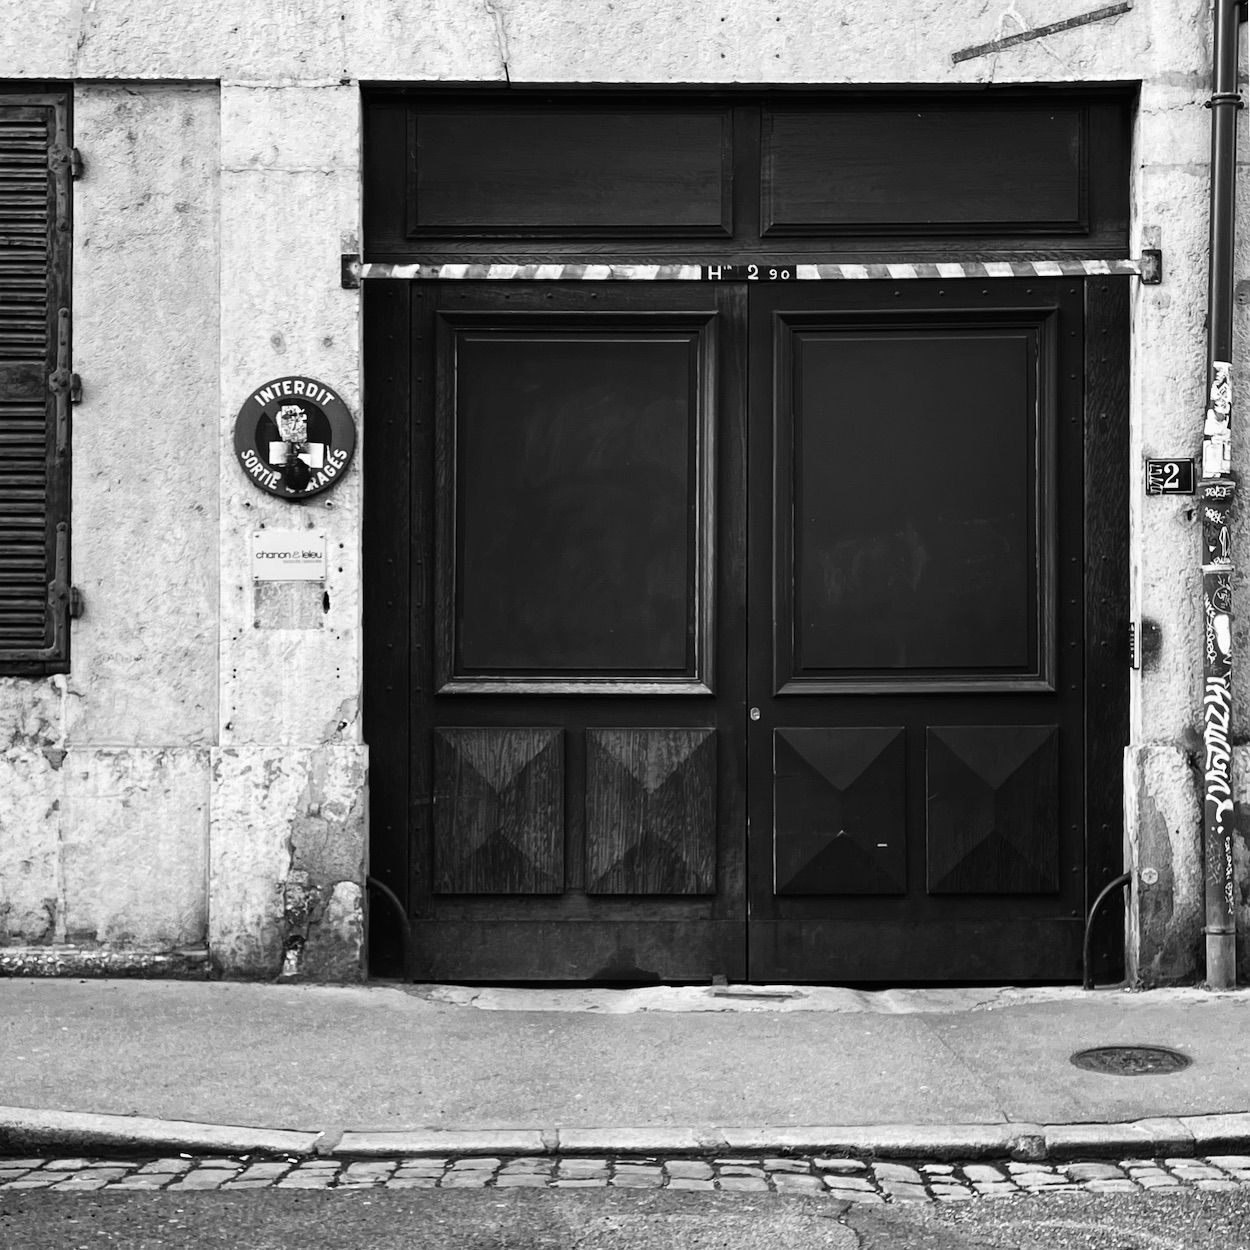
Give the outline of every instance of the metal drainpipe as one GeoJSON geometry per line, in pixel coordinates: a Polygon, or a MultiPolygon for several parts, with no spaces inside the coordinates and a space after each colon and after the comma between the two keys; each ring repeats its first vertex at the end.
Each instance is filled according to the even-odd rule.
{"type": "Polygon", "coordinates": [[[1210,405],[1206,413],[1202,451],[1202,567],[1204,630],[1203,650],[1204,672],[1203,713],[1204,771],[1203,843],[1205,886],[1206,982],[1213,989],[1232,988],[1236,978],[1234,870],[1232,843],[1233,802],[1231,780],[1231,644],[1232,567],[1229,520],[1236,484],[1231,472],[1230,443],[1232,409],[1231,371],[1237,114],[1243,105],[1238,89],[1239,34],[1246,15],[1246,0],[1214,0],[1213,91],[1208,105],[1212,113],[1208,326],[1208,378],[1210,405]]]}

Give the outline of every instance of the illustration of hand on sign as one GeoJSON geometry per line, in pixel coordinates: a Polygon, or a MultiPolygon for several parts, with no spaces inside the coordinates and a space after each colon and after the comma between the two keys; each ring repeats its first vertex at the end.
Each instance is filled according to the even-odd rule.
{"type": "Polygon", "coordinates": [[[325,460],[325,443],[308,441],[308,416],[299,404],[284,404],[277,412],[274,418],[281,440],[269,442],[269,462],[271,466],[281,467],[283,483],[288,489],[300,491],[306,488],[314,470],[323,469],[325,460]]]}

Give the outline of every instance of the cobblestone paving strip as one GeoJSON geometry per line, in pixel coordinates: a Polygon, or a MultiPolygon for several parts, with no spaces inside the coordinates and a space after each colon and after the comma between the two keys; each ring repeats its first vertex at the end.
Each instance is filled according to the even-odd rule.
{"type": "Polygon", "coordinates": [[[1250,1189],[1250,1155],[1075,1161],[1051,1164],[1030,1162],[909,1162],[823,1156],[728,1156],[705,1158],[624,1155],[620,1156],[432,1157],[357,1160],[228,1158],[179,1156],[150,1159],[84,1158],[0,1158],[0,1191],[49,1189],[62,1194],[121,1190],[216,1191],[270,1189],[456,1188],[461,1189],[558,1188],[636,1188],[816,1196],[856,1203],[958,1202],[1013,1195],[1063,1192],[1126,1193],[1171,1188],[1218,1191],[1250,1189]]]}

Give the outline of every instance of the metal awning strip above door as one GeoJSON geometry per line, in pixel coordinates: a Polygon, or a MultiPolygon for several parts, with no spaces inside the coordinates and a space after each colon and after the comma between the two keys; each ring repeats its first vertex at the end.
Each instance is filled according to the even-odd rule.
{"type": "Polygon", "coordinates": [[[1139,258],[1101,259],[962,260],[931,262],[788,264],[776,261],[729,265],[601,263],[583,262],[514,264],[498,263],[467,263],[407,264],[364,262],[355,254],[342,255],[342,286],[356,288],[362,279],[526,281],[584,281],[847,280],[974,279],[1084,277],[1117,275],[1138,276],[1146,284],[1159,284],[1162,273],[1161,252],[1147,249],[1139,258]]]}

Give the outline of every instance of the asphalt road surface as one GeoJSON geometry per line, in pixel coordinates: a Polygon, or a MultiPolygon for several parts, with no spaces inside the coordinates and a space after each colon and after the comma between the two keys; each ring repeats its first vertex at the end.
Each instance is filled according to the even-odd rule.
{"type": "Polygon", "coordinates": [[[638,1250],[1164,1250],[1250,1250],[1250,1192],[1181,1190],[1134,1194],[1048,1194],[944,1204],[850,1205],[838,1200],[764,1194],[696,1193],[616,1190],[336,1191],[280,1191],[266,1189],[223,1193],[9,1191],[0,1193],[0,1247],[15,1250],[153,1250],[174,1247],[222,1250],[638,1250]]]}

